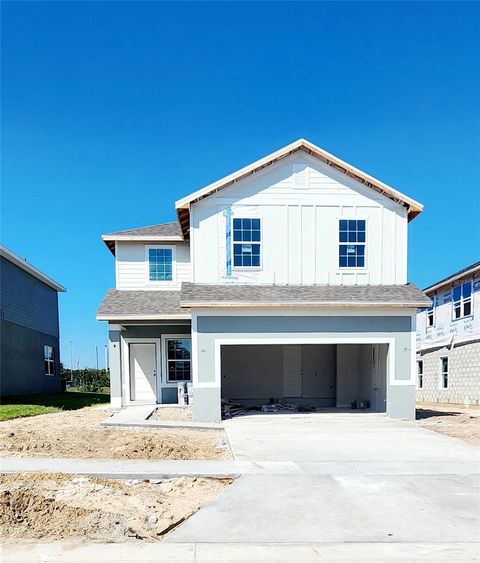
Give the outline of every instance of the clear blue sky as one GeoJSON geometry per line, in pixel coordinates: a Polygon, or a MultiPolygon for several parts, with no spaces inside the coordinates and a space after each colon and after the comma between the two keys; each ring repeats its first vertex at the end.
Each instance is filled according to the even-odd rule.
{"type": "Polygon", "coordinates": [[[70,339],[82,365],[95,365],[95,346],[106,343],[106,326],[95,321],[95,311],[106,290],[114,284],[114,259],[100,240],[101,233],[174,220],[174,200],[302,136],[424,203],[425,211],[410,227],[409,279],[421,287],[479,259],[480,120],[479,3],[394,3],[272,3],[4,2],[2,6],[2,147],[1,242],[69,288],[60,300],[63,359],[68,362],[70,339]]]}

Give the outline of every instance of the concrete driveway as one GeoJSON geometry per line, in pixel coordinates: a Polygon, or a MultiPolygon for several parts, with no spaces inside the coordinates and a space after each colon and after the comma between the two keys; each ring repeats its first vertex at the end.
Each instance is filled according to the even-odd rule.
{"type": "Polygon", "coordinates": [[[420,560],[435,553],[435,560],[470,560],[480,536],[479,487],[480,449],[472,445],[417,427],[415,423],[393,420],[382,415],[363,413],[317,413],[305,415],[256,415],[236,418],[226,422],[227,434],[236,459],[268,463],[269,474],[243,475],[233,485],[171,535],[168,542],[279,544],[336,544],[344,550],[346,543],[359,544],[364,551],[367,543],[374,550],[387,543],[398,546],[392,551],[400,555],[399,545],[408,546],[408,560],[420,560]]]}

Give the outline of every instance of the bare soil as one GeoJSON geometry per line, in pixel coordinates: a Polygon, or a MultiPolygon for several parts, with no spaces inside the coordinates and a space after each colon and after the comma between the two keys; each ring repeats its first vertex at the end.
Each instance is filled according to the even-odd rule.
{"type": "Polygon", "coordinates": [[[149,419],[156,420],[187,421],[192,420],[192,411],[191,407],[187,406],[179,406],[177,407],[160,407],[155,410],[149,419]]]}
{"type": "Polygon", "coordinates": [[[480,412],[453,406],[440,407],[434,406],[430,407],[422,406],[422,408],[417,408],[417,424],[422,427],[439,433],[458,438],[470,443],[480,446],[480,412]]]}
{"type": "Polygon", "coordinates": [[[45,457],[60,457],[90,459],[94,458],[160,460],[187,460],[230,459],[230,452],[224,432],[219,430],[174,429],[156,428],[120,428],[104,427],[100,424],[109,417],[109,412],[101,407],[93,407],[72,411],[68,411],[0,422],[0,456],[45,457]]]}
{"type": "Polygon", "coordinates": [[[0,542],[69,540],[78,539],[96,542],[117,543],[142,540],[154,542],[160,541],[171,531],[218,495],[233,480],[225,479],[193,478],[182,477],[157,483],[80,477],[61,474],[22,473],[11,475],[0,475],[0,542]]]}

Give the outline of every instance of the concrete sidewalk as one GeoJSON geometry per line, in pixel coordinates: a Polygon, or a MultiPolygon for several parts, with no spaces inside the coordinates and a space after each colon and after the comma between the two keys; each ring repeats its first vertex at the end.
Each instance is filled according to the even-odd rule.
{"type": "Polygon", "coordinates": [[[99,562],[107,563],[128,562],[202,563],[215,562],[320,562],[325,563],[366,562],[425,562],[438,563],[479,561],[480,543],[471,544],[415,543],[404,544],[395,542],[373,543],[301,543],[280,545],[252,543],[215,544],[197,543],[184,544],[135,542],[122,544],[86,544],[67,542],[45,544],[9,544],[1,547],[0,556],[2,563],[27,563],[99,562]]]}
{"type": "Polygon", "coordinates": [[[115,412],[102,423],[102,426],[119,427],[160,428],[172,428],[170,429],[183,428],[205,430],[221,430],[225,429],[222,423],[197,422],[188,420],[169,420],[149,419],[151,415],[160,405],[133,405],[122,408],[115,412]]]}

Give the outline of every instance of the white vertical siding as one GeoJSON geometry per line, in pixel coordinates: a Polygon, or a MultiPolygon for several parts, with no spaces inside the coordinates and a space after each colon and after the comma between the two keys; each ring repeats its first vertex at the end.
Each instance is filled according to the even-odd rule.
{"type": "Polygon", "coordinates": [[[337,171],[309,155],[295,154],[270,167],[194,204],[191,209],[192,255],[195,265],[194,282],[199,283],[230,283],[326,284],[406,284],[407,242],[407,210],[386,197],[337,171]],[[228,207],[237,218],[254,216],[262,218],[262,266],[259,270],[243,271],[233,269],[231,277],[226,273],[225,224],[224,212],[228,207]],[[366,267],[356,269],[338,268],[338,223],[341,218],[366,219],[367,226],[366,267]]]}

